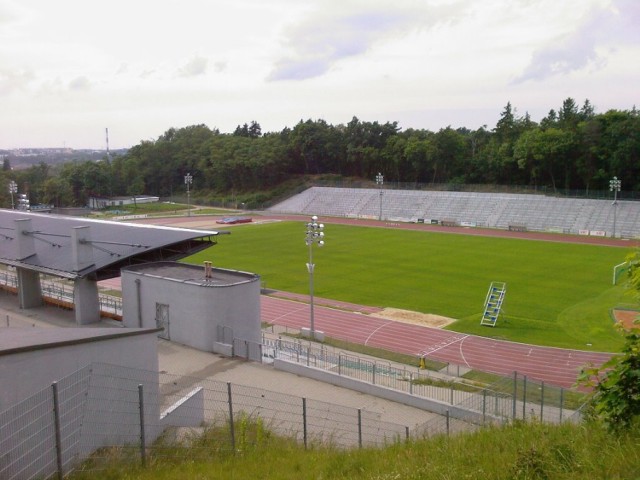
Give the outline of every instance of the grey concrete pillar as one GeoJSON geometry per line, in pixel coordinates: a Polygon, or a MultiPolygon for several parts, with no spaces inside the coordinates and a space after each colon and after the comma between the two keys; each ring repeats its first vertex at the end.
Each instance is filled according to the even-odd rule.
{"type": "Polygon", "coordinates": [[[100,310],[97,281],[85,278],[77,278],[74,283],[74,293],[75,315],[76,323],[79,325],[94,323],[100,321],[100,310]]]}
{"type": "Polygon", "coordinates": [[[43,305],[43,300],[40,281],[40,276],[39,272],[17,267],[16,270],[18,286],[18,296],[20,308],[25,309],[36,307],[43,305]]]}
{"type": "MultiPolygon", "coordinates": [[[[40,281],[40,274],[37,272],[20,267],[16,267],[18,286],[18,296],[20,308],[25,309],[36,307],[43,305],[43,300],[40,281]]],[[[16,219],[14,222],[16,235],[15,236],[15,256],[16,260],[23,260],[36,254],[34,237],[28,232],[32,232],[31,219],[16,219]]]]}

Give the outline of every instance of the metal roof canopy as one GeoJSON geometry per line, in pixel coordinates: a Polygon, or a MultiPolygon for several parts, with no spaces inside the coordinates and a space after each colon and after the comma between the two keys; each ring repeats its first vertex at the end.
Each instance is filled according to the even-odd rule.
{"type": "Polygon", "coordinates": [[[228,231],[210,231],[138,224],[45,214],[41,214],[12,210],[0,210],[0,263],[52,275],[71,279],[86,278],[101,280],[118,277],[122,267],[163,260],[176,260],[205,249],[216,243],[215,238],[220,234],[228,234],[228,231]],[[74,259],[72,253],[72,230],[78,227],[89,227],[90,240],[86,242],[92,246],[93,264],[79,271],[74,270],[74,259]],[[19,260],[16,256],[18,250],[16,244],[21,233],[33,237],[35,249],[35,254],[19,260]],[[15,220],[31,219],[31,231],[17,232],[15,220]]]}

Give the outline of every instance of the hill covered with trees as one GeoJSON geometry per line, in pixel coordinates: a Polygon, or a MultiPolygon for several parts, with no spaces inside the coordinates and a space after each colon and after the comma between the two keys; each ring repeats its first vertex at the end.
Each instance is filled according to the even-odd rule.
{"type": "MultiPolygon", "coordinates": [[[[378,171],[384,175],[385,183],[432,184],[485,184],[542,188],[552,192],[560,190],[608,190],[610,180],[614,175],[623,180],[623,192],[637,192],[640,188],[640,115],[636,108],[597,113],[588,99],[580,106],[573,98],[567,98],[557,111],[552,109],[538,124],[526,114],[519,116],[510,102],[504,107],[495,126],[490,129],[485,126],[475,130],[447,127],[436,131],[410,129],[402,130],[396,122],[379,123],[362,121],[355,117],[346,124],[332,125],[321,119],[301,121],[292,128],[285,128],[281,131],[264,133],[257,121],[237,127],[233,133],[222,133],[203,124],[169,129],[154,141],[143,141],[124,154],[99,161],[73,162],[55,166],[43,162],[21,172],[5,168],[2,173],[6,184],[11,179],[17,181],[21,192],[28,188],[32,203],[47,203],[59,206],[85,205],[90,195],[112,196],[145,194],[166,197],[185,194],[184,175],[192,173],[194,193],[203,199],[269,190],[294,177],[328,174],[373,181],[378,171]]],[[[1,190],[0,199],[9,204],[7,188],[1,190]]]]}

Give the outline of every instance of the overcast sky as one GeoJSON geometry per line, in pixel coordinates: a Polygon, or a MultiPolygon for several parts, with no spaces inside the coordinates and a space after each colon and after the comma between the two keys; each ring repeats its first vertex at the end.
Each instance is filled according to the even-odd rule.
{"type": "Polygon", "coordinates": [[[85,0],[0,0],[0,148],[38,147],[105,148],[105,128],[109,128],[110,148],[121,148],[156,139],[168,129],[200,124],[229,133],[239,124],[257,120],[265,132],[294,126],[302,119],[323,119],[332,124],[348,123],[354,115],[365,121],[398,121],[400,128],[422,128],[436,131],[444,127],[493,128],[508,100],[522,116],[527,110],[536,122],[571,96],[581,105],[587,97],[599,113],[612,109],[627,110],[640,103],[640,0],[111,0],[100,2],[85,0]]]}

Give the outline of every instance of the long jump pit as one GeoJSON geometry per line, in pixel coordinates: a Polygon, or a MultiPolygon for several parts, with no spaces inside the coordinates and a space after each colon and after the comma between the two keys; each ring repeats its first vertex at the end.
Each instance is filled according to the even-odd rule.
{"type": "Polygon", "coordinates": [[[640,323],[634,323],[635,320],[640,318],[640,311],[633,310],[619,309],[614,309],[613,313],[616,323],[626,330],[636,329],[640,329],[640,323]]]}
{"type": "Polygon", "coordinates": [[[394,308],[386,308],[381,311],[368,314],[371,316],[399,322],[420,325],[435,328],[442,328],[456,321],[456,319],[433,314],[424,313],[394,308]]]}

